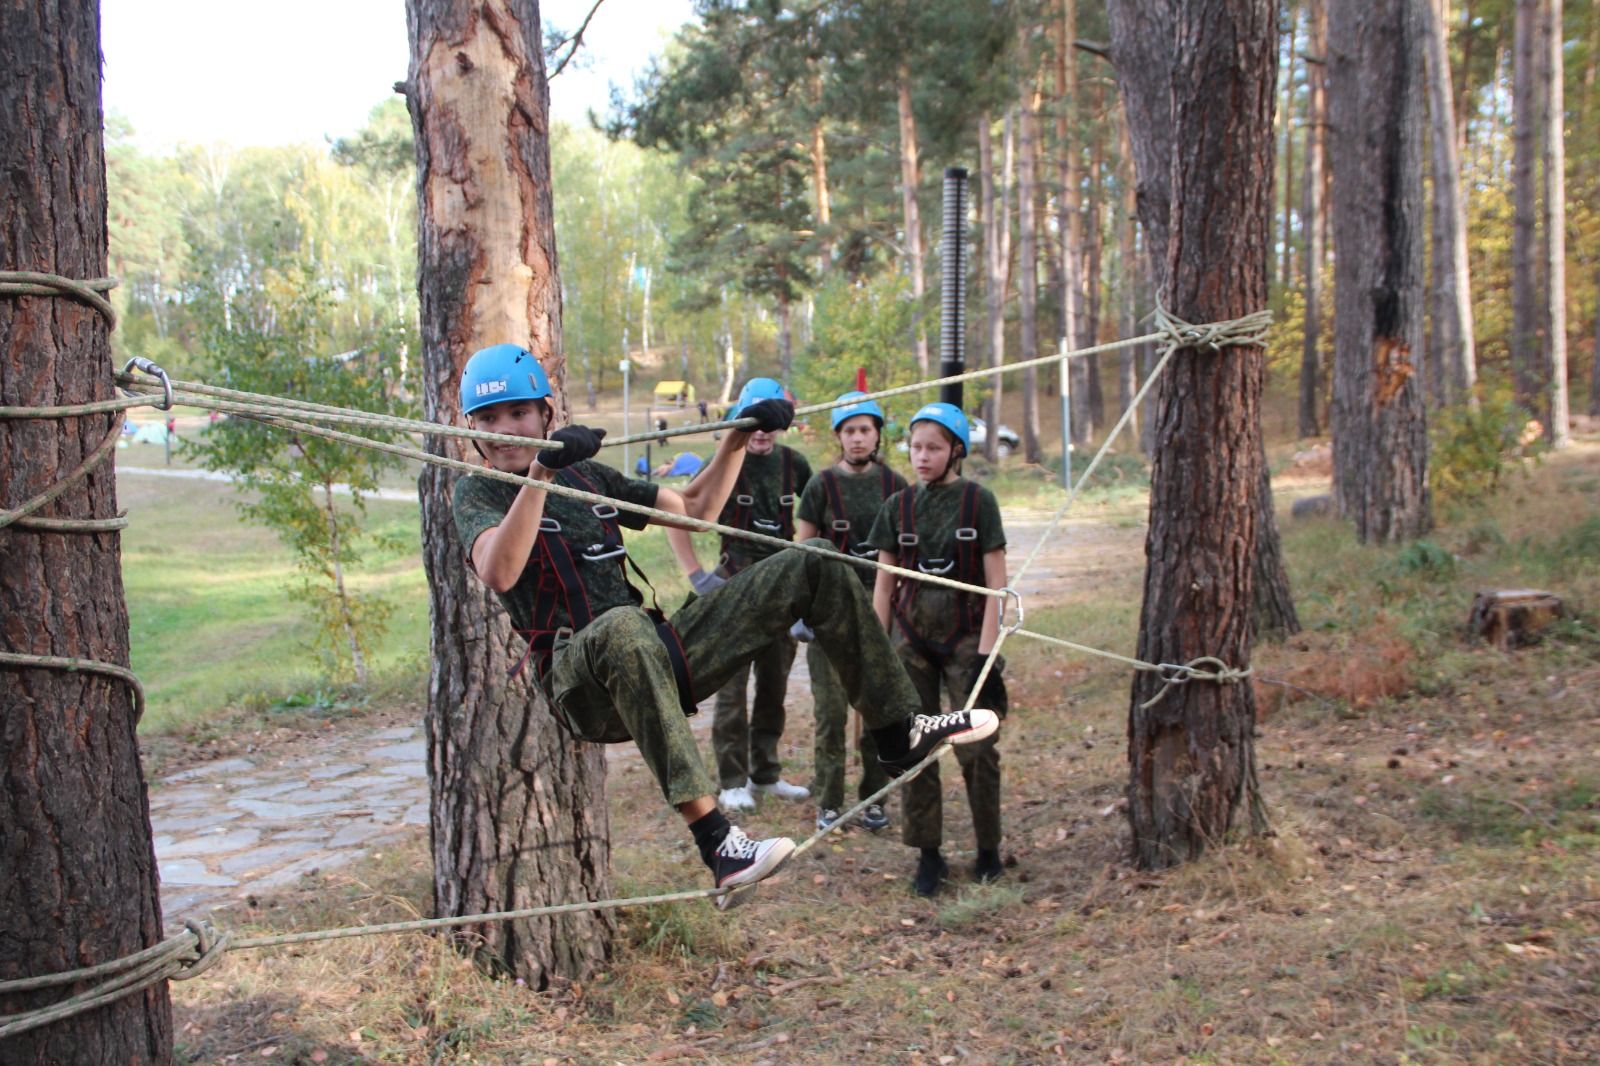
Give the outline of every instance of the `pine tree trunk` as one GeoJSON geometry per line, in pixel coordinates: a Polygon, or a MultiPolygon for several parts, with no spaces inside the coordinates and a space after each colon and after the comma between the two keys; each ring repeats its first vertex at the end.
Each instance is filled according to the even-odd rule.
{"type": "Polygon", "coordinates": [[[1308,29],[1312,60],[1307,63],[1307,127],[1302,194],[1302,227],[1304,242],[1302,265],[1305,299],[1301,370],[1299,382],[1298,433],[1304,439],[1321,434],[1321,376],[1322,275],[1325,256],[1323,241],[1324,148],[1326,141],[1325,61],[1326,51],[1326,12],[1323,0],[1309,0],[1308,29]]]}
{"type": "MultiPolygon", "coordinates": [[[[1084,275],[1086,298],[1085,333],[1084,342],[1087,347],[1099,343],[1102,300],[1101,268],[1104,245],[1103,216],[1104,201],[1103,139],[1097,135],[1092,146],[1088,202],[1086,209],[1085,267],[1084,275]]],[[[1088,388],[1088,434],[1091,438],[1106,426],[1105,403],[1099,355],[1095,354],[1079,361],[1086,365],[1088,388]]],[[[1102,94],[1096,89],[1094,105],[1097,114],[1103,110],[1102,94]]]]}
{"type": "Polygon", "coordinates": [[[1433,251],[1433,365],[1440,388],[1439,399],[1446,403],[1470,402],[1476,377],[1473,315],[1471,306],[1465,205],[1462,192],[1459,155],[1456,148],[1453,97],[1442,16],[1435,4],[1445,0],[1424,0],[1419,12],[1425,37],[1433,191],[1434,246],[1433,251]]]}
{"type": "MultiPolygon", "coordinates": [[[[1133,178],[1133,159],[1125,110],[1119,120],[1119,179],[1122,191],[1121,217],[1119,227],[1118,261],[1120,310],[1119,333],[1124,338],[1133,337],[1138,331],[1138,279],[1146,272],[1137,249],[1136,201],[1133,178]]],[[[1119,352],[1118,381],[1118,412],[1127,411],[1139,385],[1138,350],[1129,347],[1119,352]]],[[[1127,430],[1136,441],[1141,438],[1141,419],[1136,412],[1127,430]]]]}
{"type": "Polygon", "coordinates": [[[902,64],[897,73],[897,108],[900,143],[900,159],[905,256],[912,288],[914,307],[913,341],[916,362],[921,376],[927,378],[930,369],[927,336],[923,319],[926,289],[923,256],[922,233],[917,195],[920,184],[920,167],[918,141],[911,96],[909,68],[902,64]]]}
{"type": "Polygon", "coordinates": [[[1536,241],[1537,191],[1536,187],[1538,91],[1537,77],[1540,0],[1515,0],[1513,51],[1513,140],[1512,327],[1510,350],[1516,399],[1538,417],[1543,407],[1541,400],[1545,385],[1542,374],[1541,309],[1537,294],[1536,241]]]}
{"type": "MultiPolygon", "coordinates": [[[[1121,47],[1140,17],[1159,5],[1148,0],[1111,0],[1113,52],[1129,111],[1136,160],[1161,157],[1148,142],[1159,133],[1152,121],[1170,129],[1171,170],[1167,289],[1171,312],[1194,323],[1231,319],[1266,306],[1273,212],[1274,108],[1278,43],[1275,0],[1191,0],[1166,10],[1173,27],[1166,60],[1141,67],[1121,47]],[[1169,93],[1171,117],[1133,101],[1169,93]]],[[[1254,613],[1253,577],[1261,477],[1260,405],[1264,362],[1261,347],[1231,347],[1218,352],[1185,349],[1173,356],[1159,406],[1138,656],[1149,661],[1182,663],[1208,654],[1236,667],[1248,666],[1254,613]]],[[[1225,839],[1242,810],[1248,810],[1253,829],[1262,829],[1253,746],[1255,711],[1251,686],[1197,682],[1173,687],[1154,705],[1162,681],[1143,672],[1135,674],[1129,720],[1129,812],[1136,860],[1143,867],[1164,867],[1192,858],[1225,839]]],[[[1141,190],[1159,180],[1140,166],[1141,190]]]]}
{"type": "Polygon", "coordinates": [[[1294,119],[1295,45],[1298,17],[1293,1],[1285,3],[1288,24],[1283,30],[1285,53],[1280,62],[1286,69],[1283,76],[1283,97],[1279,115],[1283,130],[1283,157],[1281,201],[1282,205],[1279,282],[1278,287],[1280,293],[1288,293],[1293,275],[1292,234],[1294,209],[1293,200],[1295,175],[1294,166],[1294,119]]]}
{"type": "Polygon", "coordinates": [[[1279,640],[1300,632],[1301,628],[1292,598],[1277,525],[1274,501],[1263,435],[1260,462],[1260,481],[1256,498],[1257,510],[1257,549],[1255,556],[1254,589],[1256,636],[1272,640],[1279,640]]]}
{"type": "Polygon", "coordinates": [[[1425,415],[1414,356],[1421,343],[1422,313],[1421,40],[1414,0],[1372,0],[1369,4],[1330,4],[1328,90],[1336,269],[1335,358],[1332,422],[1336,503],[1364,541],[1386,542],[1419,537],[1431,527],[1425,415]]]}
{"type": "MultiPolygon", "coordinates": [[[[1055,28],[1056,133],[1060,190],[1057,225],[1061,243],[1059,265],[1061,278],[1060,305],[1061,334],[1070,349],[1085,346],[1086,307],[1083,265],[1083,222],[1081,217],[1079,151],[1076,138],[1077,62],[1073,42],[1076,36],[1077,0],[1061,0],[1055,28]]],[[[1071,439],[1074,445],[1086,444],[1091,434],[1089,366],[1085,359],[1075,358],[1067,363],[1070,392],[1071,439]]]]}
{"type": "MultiPolygon", "coordinates": [[[[418,267],[426,418],[459,423],[458,382],[464,362],[480,345],[521,341],[540,356],[556,387],[557,423],[567,421],[558,278],[551,207],[547,96],[538,7],[532,0],[407,0],[411,55],[408,95],[418,159],[418,267]]],[[[429,465],[420,478],[425,563],[431,594],[432,660],[427,717],[436,915],[454,915],[605,897],[611,893],[604,750],[574,742],[557,726],[528,671],[506,680],[520,650],[493,593],[469,575],[449,511],[455,475],[429,465]]],[[[615,928],[611,916],[597,913],[468,928],[484,960],[542,990],[561,978],[582,978],[606,960],[615,928]]],[[[442,438],[431,438],[430,450],[463,454],[442,438]]]]}
{"type": "MultiPolygon", "coordinates": [[[[1020,342],[1024,360],[1039,355],[1037,324],[1038,266],[1037,257],[1036,189],[1038,125],[1036,115],[1037,93],[1030,79],[1024,79],[1021,88],[1019,123],[1019,150],[1017,196],[1019,207],[1019,284],[1020,342]]],[[[1027,462],[1037,464],[1042,460],[1042,443],[1040,439],[1037,372],[1033,367],[1024,370],[1023,388],[1024,422],[1023,432],[1024,456],[1027,462]]],[[[1020,55],[1028,55],[1027,28],[1021,30],[1020,55]]]]}
{"type": "Polygon", "coordinates": [[[1565,232],[1564,67],[1562,17],[1563,0],[1544,0],[1544,43],[1548,50],[1545,66],[1543,150],[1547,313],[1545,356],[1542,376],[1547,384],[1541,413],[1547,442],[1557,449],[1570,445],[1566,323],[1565,232]]]}
{"type": "MultiPolygon", "coordinates": [[[[985,315],[988,366],[995,368],[1003,365],[1005,348],[1004,305],[1006,286],[1003,235],[1009,224],[1003,203],[997,200],[992,140],[992,117],[987,108],[980,117],[978,135],[980,166],[980,194],[983,218],[985,315]]],[[[989,429],[983,447],[986,459],[992,463],[997,462],[1003,393],[1003,375],[997,374],[990,379],[990,394],[985,406],[985,418],[989,429]]]]}
{"type": "MultiPolygon", "coordinates": [[[[0,665],[0,982],[35,977],[110,962],[159,943],[163,926],[144,778],[135,734],[136,708],[127,682],[98,673],[0,665]]],[[[91,0],[5,4],[0,15],[0,170],[7,178],[5,238],[0,239],[0,269],[45,272],[83,280],[106,276],[107,206],[100,68],[99,5],[91,0]]],[[[13,524],[0,531],[0,645],[6,652],[129,663],[129,642],[118,533],[54,532],[13,524]]],[[[0,296],[0,405],[74,404],[113,398],[110,325],[94,308],[64,296],[0,296]]],[[[173,1053],[168,990],[164,982],[100,1008],[0,1040],[0,1059],[9,1064],[168,1063],[173,1053]]],[[[0,420],[0,509],[12,509],[54,485],[119,429],[121,415],[96,414],[63,419],[0,420]]],[[[37,517],[109,518],[118,512],[114,463],[108,457],[37,517]]],[[[49,1006],[85,989],[90,984],[0,997],[0,1015],[49,1006]]]]}

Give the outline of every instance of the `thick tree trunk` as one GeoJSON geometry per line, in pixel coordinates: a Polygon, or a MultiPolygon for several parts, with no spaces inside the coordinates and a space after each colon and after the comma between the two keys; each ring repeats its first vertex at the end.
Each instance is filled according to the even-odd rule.
{"type": "Polygon", "coordinates": [[[1290,591],[1290,585],[1282,553],[1263,435],[1260,462],[1260,479],[1256,498],[1257,512],[1257,546],[1253,584],[1255,607],[1256,636],[1278,641],[1302,630],[1290,591]]]}
{"type": "Polygon", "coordinates": [[[1431,527],[1425,413],[1413,355],[1421,345],[1422,305],[1421,72],[1421,40],[1414,0],[1374,0],[1366,4],[1330,4],[1328,91],[1336,270],[1335,361],[1332,415],[1336,501],[1363,541],[1385,542],[1418,537],[1431,527]]]}
{"type": "Polygon", "coordinates": [[[1462,193],[1459,155],[1457,151],[1450,70],[1441,13],[1436,5],[1445,0],[1422,0],[1420,15],[1425,39],[1433,187],[1433,307],[1432,364],[1439,387],[1439,399],[1446,403],[1470,402],[1476,377],[1474,327],[1470,293],[1465,203],[1462,193]]]}
{"type": "MultiPolygon", "coordinates": [[[[411,55],[408,97],[418,158],[418,263],[426,416],[441,423],[459,421],[459,375],[468,356],[480,346],[506,341],[522,343],[538,354],[556,384],[557,422],[567,421],[558,278],[551,204],[547,96],[537,4],[529,0],[407,0],[411,55]]],[[[432,605],[432,664],[427,721],[436,914],[453,915],[597,898],[610,894],[608,822],[603,750],[574,742],[557,726],[528,670],[510,682],[506,677],[518,654],[508,622],[490,590],[470,576],[451,520],[452,475],[430,465],[420,478],[424,551],[432,605]]],[[[467,930],[487,961],[543,989],[559,978],[582,978],[606,959],[615,927],[607,914],[578,914],[555,919],[491,924],[467,930]]],[[[450,445],[433,437],[428,448],[443,453],[450,445]]]]}
{"type": "MultiPolygon", "coordinates": [[[[0,665],[0,982],[35,977],[110,962],[159,943],[163,929],[145,783],[137,746],[135,705],[127,682],[98,673],[0,665]]],[[[108,262],[98,3],[57,0],[0,7],[0,169],[7,181],[0,269],[45,272],[83,280],[104,277],[108,262]]],[[[128,619],[119,564],[119,533],[54,532],[12,524],[0,532],[0,645],[6,652],[129,663],[128,619]]],[[[38,406],[106,400],[114,396],[108,322],[93,308],[64,296],[0,296],[0,405],[38,406]]],[[[0,1041],[0,1058],[9,1064],[166,1063],[172,1059],[170,1004],[165,983],[104,1006],[0,1041]]],[[[0,420],[0,509],[13,509],[61,480],[120,427],[122,416],[100,414],[62,419],[0,420]]],[[[118,513],[114,465],[108,457],[37,517],[108,518],[118,513]]],[[[0,997],[0,1015],[49,1006],[89,987],[85,985],[0,997]]]]}
{"type": "Polygon", "coordinates": [[[831,199],[829,187],[825,132],[823,120],[822,81],[814,62],[810,86],[813,107],[817,116],[813,121],[809,148],[812,165],[813,187],[818,228],[822,235],[820,255],[823,274],[831,268],[834,254],[831,230],[831,199]]]}
{"type": "MultiPolygon", "coordinates": [[[[992,115],[987,109],[980,117],[978,135],[980,167],[980,195],[983,218],[984,284],[988,367],[997,368],[1003,364],[1005,347],[1004,306],[1006,283],[1004,235],[1009,227],[1004,206],[996,197],[992,137],[992,115]]],[[[986,459],[992,463],[997,462],[1003,393],[1003,375],[997,374],[990,379],[990,393],[985,405],[985,420],[990,428],[983,447],[986,459]]]]}
{"type": "Polygon", "coordinates": [[[1323,0],[1309,0],[1308,31],[1312,61],[1307,63],[1307,129],[1302,192],[1302,226],[1304,241],[1302,264],[1305,298],[1301,372],[1299,381],[1298,432],[1303,439],[1321,434],[1321,376],[1322,274],[1324,263],[1323,225],[1324,153],[1326,134],[1325,68],[1326,42],[1326,12],[1323,0]]]}
{"type": "MultiPolygon", "coordinates": [[[[1167,251],[1167,304],[1176,315],[1193,322],[1229,320],[1266,306],[1273,208],[1274,106],[1278,40],[1274,0],[1192,0],[1166,10],[1173,27],[1166,60],[1144,68],[1115,57],[1129,107],[1136,159],[1157,157],[1148,144],[1157,123],[1171,129],[1170,224],[1167,251]],[[1131,97],[1170,93],[1171,115],[1133,106],[1131,97]]],[[[1260,405],[1264,360],[1260,347],[1231,347],[1218,352],[1185,349],[1173,356],[1159,406],[1138,656],[1148,661],[1182,663],[1207,654],[1238,668],[1248,665],[1254,613],[1253,575],[1261,479],[1260,405]]],[[[1172,687],[1157,701],[1161,679],[1143,672],[1135,674],[1129,718],[1129,814],[1138,864],[1158,868],[1194,857],[1225,838],[1243,807],[1250,811],[1253,828],[1260,829],[1253,742],[1255,711],[1251,687],[1200,682],[1172,687]]],[[[1114,0],[1109,4],[1114,50],[1138,17],[1159,5],[1143,0],[1114,0]]],[[[1157,180],[1140,166],[1141,188],[1157,180]]]]}
{"type": "MultiPolygon", "coordinates": [[[[1030,79],[1024,79],[1021,89],[1019,124],[1019,153],[1017,194],[1019,206],[1019,293],[1020,341],[1024,360],[1039,355],[1037,324],[1038,267],[1037,256],[1036,188],[1038,125],[1036,114],[1038,93],[1030,79]]],[[[1024,369],[1023,389],[1024,455],[1026,462],[1036,464],[1042,461],[1042,443],[1040,438],[1037,372],[1035,368],[1024,369]]],[[[1028,53],[1028,31],[1024,28],[1018,54],[1026,57],[1028,53]]]]}
{"type": "Polygon", "coordinates": [[[1547,441],[1556,449],[1570,445],[1567,369],[1565,247],[1564,57],[1563,53],[1562,0],[1544,0],[1544,22],[1543,41],[1548,50],[1544,70],[1547,80],[1542,94],[1544,103],[1544,247],[1546,255],[1547,314],[1545,354],[1542,376],[1546,384],[1541,413],[1547,441]]]}
{"type": "Polygon", "coordinates": [[[1540,397],[1544,390],[1541,328],[1544,324],[1537,292],[1538,279],[1536,261],[1537,196],[1536,177],[1539,95],[1537,74],[1540,0],[1515,0],[1513,51],[1513,136],[1512,329],[1510,351],[1516,399],[1538,417],[1544,407],[1540,397]]]}
{"type": "Polygon", "coordinates": [[[902,64],[897,73],[897,108],[900,144],[900,159],[905,256],[912,288],[914,307],[913,341],[916,363],[922,377],[927,377],[929,370],[929,350],[923,317],[926,288],[923,257],[922,234],[917,194],[920,186],[920,168],[918,140],[911,97],[911,75],[908,67],[902,64]]]}

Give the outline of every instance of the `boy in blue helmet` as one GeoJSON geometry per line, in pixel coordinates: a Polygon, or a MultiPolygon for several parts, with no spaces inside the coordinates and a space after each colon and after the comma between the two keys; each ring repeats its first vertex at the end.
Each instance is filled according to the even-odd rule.
{"type": "MultiPolygon", "coordinates": [[[[788,678],[797,649],[795,638],[786,631],[736,671],[716,695],[712,738],[720,784],[719,803],[728,810],[753,810],[757,792],[792,801],[804,800],[810,793],[804,787],[782,780],[778,749],[786,722],[785,702],[788,678]],[[748,697],[751,673],[755,679],[753,700],[748,697]]],[[[794,540],[794,503],[799,490],[811,479],[811,469],[803,455],[777,442],[781,432],[756,431],[749,435],[743,468],[718,520],[722,524],[786,540],[794,540]]],[[[782,549],[723,534],[721,559],[713,582],[699,581],[696,592],[730,579],[782,549]]],[[[755,404],[786,401],[786,389],[773,378],[753,378],[742,387],[732,417],[739,418],[755,404]]]]}
{"type": "MultiPolygon", "coordinates": [[[[792,840],[749,838],[721,812],[684,715],[801,616],[823,618],[817,638],[842,657],[848,648],[867,647],[841,676],[853,699],[873,712],[868,720],[889,773],[901,772],[944,743],[983,739],[998,723],[986,710],[953,722],[917,717],[918,700],[845,564],[802,553],[786,553],[752,566],[736,587],[710,593],[685,606],[669,622],[643,608],[643,597],[628,581],[622,530],[661,520],[681,566],[696,567],[688,534],[671,522],[481,476],[467,475],[457,482],[452,504],[457,531],[472,571],[496,592],[521,637],[557,720],[579,740],[636,743],[668,803],[682,815],[718,888],[745,889],[779,869],[794,849],[792,840]],[[753,613],[745,596],[754,596],[764,609],[753,613]]],[[[576,425],[550,431],[549,382],[533,354],[515,345],[497,345],[475,353],[461,375],[461,405],[472,427],[512,436],[551,439],[560,447],[541,448],[497,442],[478,445],[487,463],[496,469],[702,520],[720,511],[738,476],[751,430],[726,433],[711,461],[683,492],[628,478],[593,460],[605,431],[576,425]]],[[[764,432],[779,432],[793,421],[793,405],[776,398],[756,402],[743,412],[764,432]]],[[[719,907],[739,902],[742,891],[719,896],[719,907]]]]}
{"type": "MultiPolygon", "coordinates": [[[[798,540],[824,535],[842,552],[865,558],[875,558],[878,550],[867,540],[876,516],[886,498],[907,487],[906,480],[879,459],[879,446],[885,417],[880,406],[857,390],[842,394],[838,399],[857,401],[832,410],[831,426],[840,446],[840,460],[810,479],[801,495],[796,522],[798,540]]],[[[808,644],[807,659],[815,708],[814,783],[818,806],[817,827],[825,828],[837,820],[844,805],[848,704],[838,676],[820,645],[808,644]]],[[[888,781],[878,762],[870,734],[862,732],[858,741],[863,770],[857,797],[864,799],[881,789],[888,781]]],[[[888,827],[888,818],[881,804],[874,803],[863,809],[859,824],[873,832],[888,827]]],[[[867,592],[872,590],[876,571],[857,566],[854,570],[867,592]]]]}
{"type": "MultiPolygon", "coordinates": [[[[970,431],[964,414],[950,403],[931,403],[918,410],[909,423],[909,448],[917,484],[884,501],[869,537],[882,562],[997,590],[1006,586],[1005,537],[997,502],[990,491],[960,476],[960,460],[970,451],[970,431]]],[[[874,608],[882,623],[893,630],[893,644],[922,701],[924,715],[937,714],[944,693],[955,707],[963,706],[998,636],[1000,601],[878,571],[874,588],[874,608]]],[[[1000,758],[993,735],[957,751],[972,813],[977,846],[973,875],[983,883],[1001,877],[1000,758]]],[[[937,763],[907,785],[905,792],[903,841],[921,851],[913,886],[918,895],[933,896],[948,874],[942,854],[942,793],[937,763]]],[[[1007,701],[1001,674],[1002,661],[997,658],[979,698],[1003,718],[1007,701]]]]}

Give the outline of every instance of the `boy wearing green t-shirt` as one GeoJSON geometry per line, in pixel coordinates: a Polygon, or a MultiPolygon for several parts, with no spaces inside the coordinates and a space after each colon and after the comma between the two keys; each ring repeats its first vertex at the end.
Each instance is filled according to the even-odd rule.
{"type": "MultiPolygon", "coordinates": [[[[838,462],[809,480],[801,496],[795,527],[798,540],[824,535],[842,552],[864,558],[875,558],[878,550],[867,540],[874,520],[885,499],[906,487],[905,478],[888,468],[878,455],[884,416],[881,407],[857,390],[837,398],[858,401],[832,410],[832,428],[841,448],[838,462]]],[[[817,826],[824,829],[837,820],[844,803],[847,727],[849,706],[837,674],[823,649],[814,642],[808,644],[807,657],[815,710],[814,787],[818,800],[817,826]]],[[[861,732],[858,744],[863,770],[857,798],[865,799],[887,784],[869,733],[861,732]]],[[[875,832],[888,826],[888,818],[881,804],[874,803],[862,810],[860,825],[875,832]]],[[[876,571],[863,567],[854,568],[866,591],[871,591],[876,571]]]]}
{"type": "MultiPolygon", "coordinates": [[[[867,717],[888,773],[901,773],[943,744],[981,740],[998,726],[994,714],[979,710],[955,722],[918,717],[918,700],[848,566],[810,553],[786,552],[753,565],[739,581],[701,596],[667,621],[644,610],[641,596],[628,581],[622,529],[662,523],[681,567],[696,569],[688,533],[669,517],[651,517],[526,486],[468,474],[456,483],[452,506],[457,531],[472,572],[497,594],[520,636],[557,720],[578,739],[606,743],[633,740],[667,800],[683,817],[718,888],[744,889],[776,871],[795,849],[791,839],[750,839],[720,811],[685,715],[800,617],[818,618],[817,638],[841,656],[855,653],[840,677],[867,717]]],[[[719,512],[736,481],[750,431],[726,433],[712,460],[683,492],[629,479],[592,459],[605,431],[567,425],[548,434],[559,448],[492,442],[478,446],[493,469],[701,520],[719,512]]],[[[550,418],[548,378],[530,351],[504,343],[481,350],[468,361],[461,378],[462,409],[472,427],[514,437],[546,438],[550,418]]],[[[792,404],[773,398],[744,410],[762,431],[780,431],[794,418],[792,404]]],[[[719,908],[740,902],[745,892],[719,896],[719,908]]]]}
{"type": "MultiPolygon", "coordinates": [[[[959,465],[971,446],[967,419],[953,404],[935,403],[922,407],[911,420],[909,448],[918,483],[888,499],[880,509],[869,538],[881,562],[994,589],[1006,587],[1005,537],[997,501],[989,490],[960,476],[959,465]]],[[[938,714],[942,692],[957,709],[965,704],[981,667],[998,638],[999,600],[898,576],[879,570],[874,587],[874,608],[882,624],[893,629],[892,643],[918,691],[924,715],[938,714]]],[[[974,823],[977,848],[974,876],[983,883],[1001,877],[1000,759],[994,735],[957,751],[974,823]]],[[[942,793],[937,763],[905,786],[903,841],[921,851],[913,886],[918,895],[933,896],[949,872],[942,854],[942,793]]],[[[1007,707],[1000,660],[995,661],[980,697],[1003,718],[1007,707]]]]}

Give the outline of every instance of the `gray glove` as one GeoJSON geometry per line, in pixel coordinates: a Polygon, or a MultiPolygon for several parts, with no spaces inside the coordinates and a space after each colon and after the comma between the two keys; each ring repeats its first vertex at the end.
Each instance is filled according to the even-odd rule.
{"type": "Polygon", "coordinates": [[[714,572],[708,572],[698,568],[689,575],[689,581],[696,595],[704,596],[725,584],[727,579],[714,572]]]}
{"type": "Polygon", "coordinates": [[[815,637],[815,632],[803,619],[796,621],[789,631],[789,635],[800,642],[811,642],[815,637]]]}

